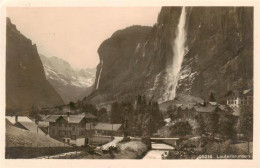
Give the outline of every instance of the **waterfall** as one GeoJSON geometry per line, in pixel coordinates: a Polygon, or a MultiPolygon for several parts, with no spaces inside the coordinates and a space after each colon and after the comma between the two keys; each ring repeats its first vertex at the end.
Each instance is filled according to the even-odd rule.
{"type": "Polygon", "coordinates": [[[176,33],[176,37],[172,44],[173,56],[173,62],[171,66],[167,69],[167,89],[165,94],[163,98],[165,101],[174,99],[176,95],[176,89],[179,77],[179,73],[181,69],[182,62],[185,55],[185,51],[186,33],[185,29],[186,15],[186,11],[185,7],[183,7],[181,13],[177,29],[176,33]]]}
{"type": "Polygon", "coordinates": [[[96,88],[97,90],[99,86],[99,82],[102,71],[103,63],[102,59],[101,62],[101,68],[99,73],[97,83],[96,88]]]}

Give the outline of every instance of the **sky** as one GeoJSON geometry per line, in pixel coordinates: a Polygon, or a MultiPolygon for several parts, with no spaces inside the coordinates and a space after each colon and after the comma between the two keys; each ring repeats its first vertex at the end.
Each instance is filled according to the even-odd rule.
{"type": "Polygon", "coordinates": [[[95,68],[99,62],[99,57],[97,51],[98,48],[102,42],[110,37],[116,31],[134,25],[139,25],[152,26],[156,23],[158,14],[159,14],[161,7],[9,7],[7,10],[7,16],[11,19],[12,23],[16,25],[18,30],[28,38],[32,40],[33,43],[36,43],[39,53],[49,57],[54,56],[61,58],[69,62],[71,66],[78,69],[81,68],[95,68]]]}

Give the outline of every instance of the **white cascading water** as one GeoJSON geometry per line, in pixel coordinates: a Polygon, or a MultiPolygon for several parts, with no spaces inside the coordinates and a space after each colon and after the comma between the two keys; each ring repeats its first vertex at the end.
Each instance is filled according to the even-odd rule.
{"type": "Polygon", "coordinates": [[[186,17],[186,11],[185,7],[183,7],[181,13],[177,29],[176,33],[176,37],[172,45],[173,53],[173,63],[171,67],[169,69],[168,67],[167,80],[167,88],[166,93],[165,93],[163,98],[165,101],[172,100],[175,98],[176,94],[176,89],[179,77],[179,73],[181,69],[182,62],[185,55],[185,51],[186,33],[185,27],[186,17]]]}
{"type": "Polygon", "coordinates": [[[101,62],[101,68],[99,73],[97,83],[96,88],[97,90],[99,86],[99,82],[102,71],[103,63],[102,59],[101,62]]]}

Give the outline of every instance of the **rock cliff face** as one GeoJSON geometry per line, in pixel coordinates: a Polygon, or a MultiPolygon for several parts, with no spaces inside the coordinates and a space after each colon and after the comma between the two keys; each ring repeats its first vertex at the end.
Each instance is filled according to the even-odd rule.
{"type": "Polygon", "coordinates": [[[177,92],[178,95],[183,94],[191,94],[195,96],[208,97],[209,91],[214,92],[217,97],[221,98],[230,89],[244,89],[253,87],[253,8],[222,8],[217,7],[213,8],[191,8],[187,30],[188,35],[187,40],[187,46],[189,51],[185,57],[182,66],[181,74],[182,76],[178,83],[177,92]]]}
{"type": "MultiPolygon", "coordinates": [[[[185,46],[186,53],[182,62],[180,74],[176,90],[177,96],[184,95],[190,95],[203,98],[208,98],[209,92],[213,92],[216,98],[221,98],[226,93],[228,89],[240,89],[253,87],[253,8],[249,7],[187,7],[185,31],[187,35],[185,46]]],[[[180,7],[163,7],[158,17],[157,23],[151,28],[138,26],[131,27],[115,32],[110,38],[103,42],[98,50],[101,62],[97,68],[97,72],[94,91],[89,98],[96,103],[104,101],[117,100],[133,100],[137,94],[146,94],[150,99],[162,101],[162,96],[166,92],[167,76],[167,67],[173,63],[173,42],[176,37],[176,32],[182,8],[180,7]]]]}
{"type": "Polygon", "coordinates": [[[145,75],[145,70],[147,62],[146,61],[147,56],[144,52],[144,47],[147,43],[145,41],[152,27],[137,26],[133,26],[116,32],[108,39],[103,42],[99,48],[98,51],[100,58],[100,63],[97,67],[96,79],[94,85],[93,91],[90,97],[95,102],[101,102],[111,100],[119,99],[123,97],[127,99],[132,99],[138,88],[140,81],[141,77],[145,75]]]}
{"type": "Polygon", "coordinates": [[[62,98],[66,104],[70,102],[71,101],[76,101],[83,98],[84,96],[88,96],[89,92],[90,94],[91,89],[89,89],[93,84],[95,79],[95,75],[96,69],[81,69],[77,70],[71,67],[69,63],[57,57],[47,57],[43,55],[39,54],[42,61],[47,79],[56,90],[62,98]]]}
{"type": "Polygon", "coordinates": [[[11,23],[10,19],[7,17],[6,42],[6,108],[7,112],[16,112],[16,114],[21,114],[21,111],[29,109],[33,106],[42,107],[51,107],[63,104],[63,100],[61,98],[49,83],[46,79],[44,72],[43,66],[38,53],[36,45],[31,43],[33,42],[24,36],[17,30],[15,25],[11,23]]]}

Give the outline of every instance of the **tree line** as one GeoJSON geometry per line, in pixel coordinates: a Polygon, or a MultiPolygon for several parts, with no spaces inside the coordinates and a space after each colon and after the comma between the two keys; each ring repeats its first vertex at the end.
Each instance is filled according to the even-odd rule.
{"type": "Polygon", "coordinates": [[[112,104],[111,111],[111,122],[114,123],[120,123],[124,124],[127,123],[127,127],[124,129],[127,129],[128,135],[135,136],[152,136],[153,133],[157,132],[158,129],[164,125],[164,121],[162,113],[159,109],[159,104],[155,101],[147,101],[145,95],[138,95],[134,104],[127,102],[115,102],[112,104]]]}

